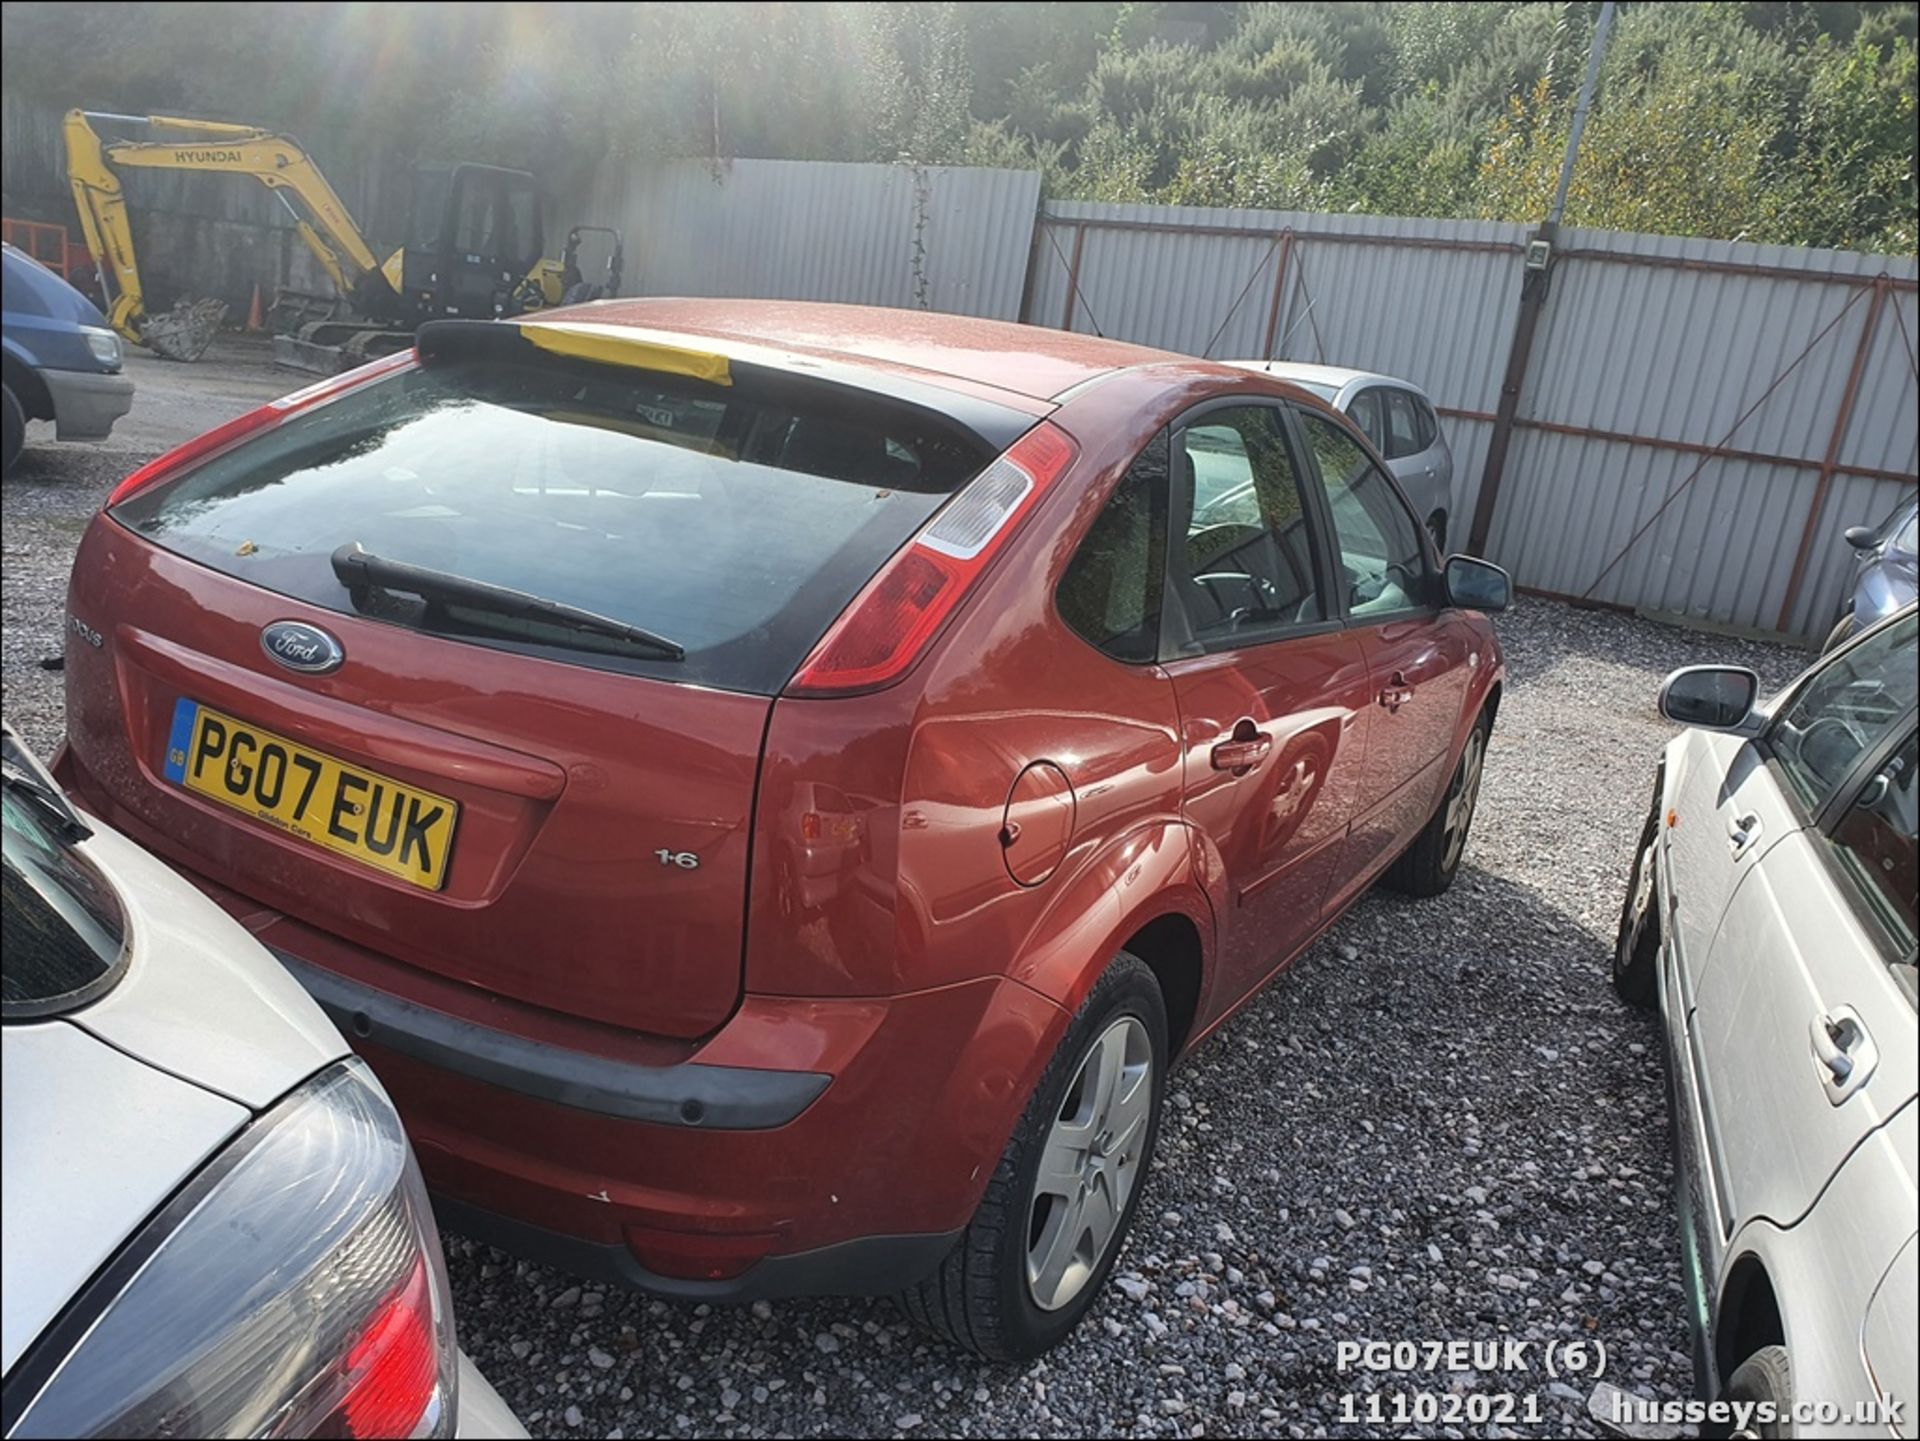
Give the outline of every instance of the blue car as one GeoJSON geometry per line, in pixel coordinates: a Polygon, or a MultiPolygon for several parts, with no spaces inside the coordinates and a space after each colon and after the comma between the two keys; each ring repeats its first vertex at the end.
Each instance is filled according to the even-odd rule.
{"type": "Polygon", "coordinates": [[[4,245],[4,314],[0,329],[4,358],[4,471],[10,474],[22,449],[28,420],[52,420],[59,440],[97,440],[106,438],[117,420],[131,408],[134,382],[122,373],[122,344],[95,306],[63,279],[11,245],[4,245]]]}

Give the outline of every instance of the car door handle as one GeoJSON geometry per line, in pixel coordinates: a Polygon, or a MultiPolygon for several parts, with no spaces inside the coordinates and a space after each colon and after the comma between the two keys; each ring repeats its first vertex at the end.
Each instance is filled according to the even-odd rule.
{"type": "Polygon", "coordinates": [[[1761,820],[1756,812],[1749,812],[1732,819],[1728,825],[1729,844],[1735,856],[1740,856],[1760,834],[1763,828],[1761,820]]]}
{"type": "Polygon", "coordinates": [[[1395,671],[1390,675],[1388,684],[1379,691],[1377,698],[1379,704],[1385,707],[1391,712],[1415,697],[1415,688],[1408,683],[1403,672],[1395,671]]]}
{"type": "Polygon", "coordinates": [[[1839,1105],[1864,1084],[1877,1061],[1877,1049],[1857,1013],[1849,1007],[1839,1007],[1815,1016],[1809,1028],[1811,1046],[1820,1069],[1824,1087],[1832,1104],[1839,1105]]]}
{"type": "Polygon", "coordinates": [[[1210,751],[1211,766],[1217,770],[1241,772],[1256,766],[1271,750],[1271,738],[1263,734],[1250,738],[1235,737],[1215,744],[1210,751]]]}

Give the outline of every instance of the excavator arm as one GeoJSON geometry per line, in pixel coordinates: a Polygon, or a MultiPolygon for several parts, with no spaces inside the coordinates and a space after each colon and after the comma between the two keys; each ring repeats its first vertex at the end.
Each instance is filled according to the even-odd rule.
{"type": "Polygon", "coordinates": [[[209,311],[204,303],[156,316],[147,311],[118,170],[124,168],[183,170],[251,176],[276,194],[293,219],[296,229],[341,292],[373,310],[397,289],[355,225],[344,203],[304,149],[291,138],[244,125],[162,116],[100,116],[74,109],[65,116],[64,133],[70,184],[88,247],[108,268],[111,298],[108,320],[118,333],[168,358],[192,360],[205,350],[225,308],[209,311]],[[103,142],[91,123],[94,118],[139,122],[154,130],[181,133],[178,142],[119,140],[103,142]]]}

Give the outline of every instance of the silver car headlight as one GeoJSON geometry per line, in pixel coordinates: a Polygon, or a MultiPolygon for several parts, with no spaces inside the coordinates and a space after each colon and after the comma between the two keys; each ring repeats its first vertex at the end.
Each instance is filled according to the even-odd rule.
{"type": "Polygon", "coordinates": [[[89,349],[94,358],[106,367],[117,368],[123,363],[123,352],[119,336],[110,329],[82,325],[79,332],[84,336],[89,349]]]}
{"type": "Polygon", "coordinates": [[[183,1188],[84,1292],[63,1324],[84,1328],[7,1434],[16,1437],[439,1437],[453,1434],[457,1351],[444,1263],[421,1179],[394,1108],[362,1062],[352,1059],[330,1066],[256,1122],[183,1188]]]}

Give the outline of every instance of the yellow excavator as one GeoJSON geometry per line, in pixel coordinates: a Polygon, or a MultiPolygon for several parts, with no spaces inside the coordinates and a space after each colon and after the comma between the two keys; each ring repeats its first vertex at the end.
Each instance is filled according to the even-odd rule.
{"type": "Polygon", "coordinates": [[[225,314],[222,301],[187,301],[156,315],[146,307],[119,170],[135,168],[224,173],[252,177],[274,193],[352,313],[303,326],[299,345],[309,351],[338,353],[340,364],[352,364],[406,346],[419,322],[439,317],[494,318],[618,293],[623,263],[622,236],[612,227],[582,225],[570,229],[560,260],[545,257],[542,215],[546,197],[530,172],[470,163],[416,170],[412,222],[406,244],[382,262],[376,257],[340,197],[302,146],[289,137],[246,125],[166,116],[128,116],[72,110],[63,125],[70,184],[88,247],[101,261],[110,325],[124,337],[168,359],[195,360],[205,351],[225,314]],[[604,236],[610,250],[604,282],[588,283],[578,267],[579,248],[586,235],[604,236]],[[94,123],[136,132],[142,137],[103,139],[94,123]]]}

